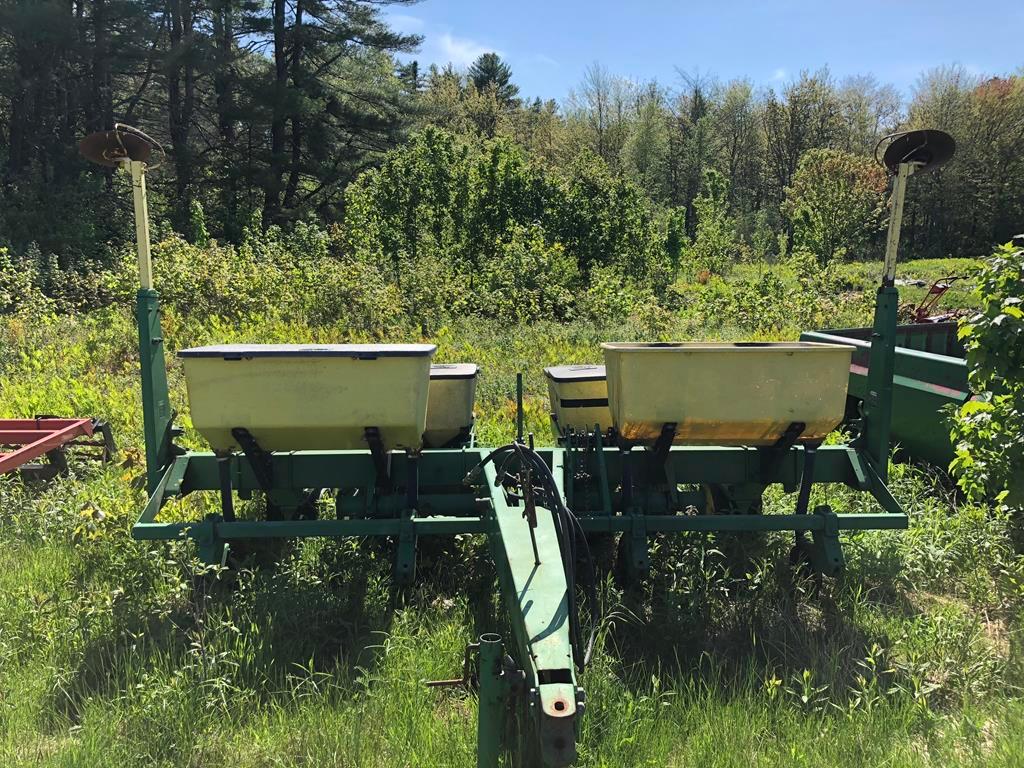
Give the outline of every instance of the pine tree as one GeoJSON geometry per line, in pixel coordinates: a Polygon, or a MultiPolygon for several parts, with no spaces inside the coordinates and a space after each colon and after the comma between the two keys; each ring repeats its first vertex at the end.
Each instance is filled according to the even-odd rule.
{"type": "Polygon", "coordinates": [[[480,93],[492,88],[499,104],[504,107],[517,106],[519,89],[511,80],[512,74],[511,69],[500,57],[497,53],[489,52],[479,56],[470,67],[468,73],[470,81],[480,93]]]}

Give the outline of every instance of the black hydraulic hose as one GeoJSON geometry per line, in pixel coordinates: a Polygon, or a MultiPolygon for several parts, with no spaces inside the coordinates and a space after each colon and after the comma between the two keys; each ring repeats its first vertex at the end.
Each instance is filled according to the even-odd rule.
{"type": "Polygon", "coordinates": [[[596,639],[598,607],[596,584],[596,569],[586,536],[579,519],[563,502],[554,477],[549,467],[536,452],[530,451],[529,456],[547,485],[552,506],[550,508],[556,511],[556,519],[560,519],[563,535],[569,546],[569,558],[566,562],[568,578],[575,587],[575,576],[574,571],[577,560],[576,547],[577,541],[583,542],[587,572],[584,584],[587,594],[588,611],[591,617],[592,627],[586,646],[582,653],[577,652],[582,660],[581,668],[589,664],[596,639]]]}
{"type": "Polygon", "coordinates": [[[513,457],[518,458],[522,468],[529,467],[538,487],[530,490],[540,491],[541,505],[553,512],[556,532],[571,604],[569,612],[570,632],[574,653],[581,670],[590,662],[596,640],[598,609],[595,563],[586,536],[578,517],[565,505],[551,469],[536,451],[521,443],[512,443],[493,450],[471,471],[470,475],[481,469],[488,463],[503,458],[499,468],[499,480],[503,477],[506,467],[513,457]],[[581,648],[581,632],[578,615],[575,609],[575,568],[577,560],[577,543],[582,539],[586,568],[584,583],[591,622],[591,629],[585,647],[581,648]]]}

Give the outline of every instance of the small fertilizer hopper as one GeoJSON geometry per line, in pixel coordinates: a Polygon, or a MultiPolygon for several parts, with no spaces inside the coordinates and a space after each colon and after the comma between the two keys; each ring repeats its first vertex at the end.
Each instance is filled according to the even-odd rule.
{"type": "Polygon", "coordinates": [[[798,552],[813,570],[834,574],[843,564],[839,535],[844,530],[906,528],[908,518],[885,486],[892,375],[890,325],[897,309],[889,266],[879,294],[875,330],[880,340],[872,359],[875,394],[862,439],[847,445],[821,445],[843,416],[851,346],[840,344],[604,344],[604,366],[561,366],[547,369],[558,446],[536,450],[520,439],[494,449],[477,447],[472,432],[472,405],[476,366],[432,367],[433,345],[225,345],[181,350],[193,421],[213,450],[189,451],[175,445],[156,292],[151,284],[145,223],[144,174],[146,149],[132,143],[141,133],[120,127],[87,145],[101,162],[117,162],[132,171],[137,204],[141,287],[138,306],[149,499],[131,533],[138,540],[191,539],[206,564],[225,565],[233,541],[258,538],[387,537],[394,544],[394,579],[401,584],[413,582],[419,536],[486,535],[511,631],[507,638],[488,633],[467,648],[465,672],[458,684],[468,681],[474,657],[479,684],[478,767],[495,768],[510,751],[525,765],[554,768],[575,763],[577,735],[586,700],[578,678],[590,648],[577,604],[577,562],[583,562],[580,584],[596,626],[594,578],[586,534],[617,534],[627,577],[641,580],[649,568],[649,541],[657,535],[695,531],[794,531],[798,552]],[[839,483],[873,495],[883,512],[837,515],[826,504],[809,509],[813,483],[839,483]],[[220,494],[220,510],[200,520],[165,520],[161,512],[168,500],[198,492],[220,494]],[[773,484],[798,493],[791,514],[763,514],[762,495],[773,484]],[[233,499],[254,492],[267,496],[261,519],[241,519],[233,499]]]}

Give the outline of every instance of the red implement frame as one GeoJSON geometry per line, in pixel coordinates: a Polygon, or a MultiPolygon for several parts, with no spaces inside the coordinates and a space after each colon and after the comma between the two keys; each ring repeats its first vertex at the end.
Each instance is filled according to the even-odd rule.
{"type": "Polygon", "coordinates": [[[103,431],[104,443],[87,443],[91,445],[103,445],[106,453],[111,446],[106,426],[88,418],[72,419],[38,417],[31,419],[0,419],[0,447],[12,447],[11,451],[0,451],[0,474],[15,471],[37,458],[48,456],[52,459],[55,451],[60,451],[78,438],[91,438],[96,430],[103,431]]]}
{"type": "Polygon", "coordinates": [[[946,318],[946,316],[942,316],[932,319],[930,315],[940,298],[947,292],[954,282],[963,279],[963,276],[946,276],[938,279],[931,285],[928,292],[919,305],[914,311],[914,322],[919,323],[935,322],[946,318]]]}

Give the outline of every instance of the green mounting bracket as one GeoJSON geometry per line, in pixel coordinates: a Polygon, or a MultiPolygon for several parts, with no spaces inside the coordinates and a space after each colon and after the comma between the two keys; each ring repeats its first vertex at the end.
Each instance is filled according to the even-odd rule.
{"type": "Polygon", "coordinates": [[[196,525],[192,534],[197,546],[197,552],[199,559],[204,565],[225,567],[230,551],[230,544],[222,539],[217,534],[217,525],[222,519],[220,515],[208,515],[204,521],[196,525]]]}
{"type": "Polygon", "coordinates": [[[161,327],[158,293],[152,289],[143,289],[137,292],[136,309],[136,319],[138,328],[147,477],[147,490],[152,495],[164,471],[174,454],[172,440],[174,433],[172,423],[174,414],[171,408],[166,372],[163,335],[161,327]]]}
{"type": "Polygon", "coordinates": [[[403,510],[400,520],[394,566],[394,577],[397,584],[401,586],[409,586],[415,581],[416,549],[416,537],[414,523],[414,510],[403,510]]]}
{"type": "Polygon", "coordinates": [[[628,531],[623,537],[627,582],[632,583],[637,583],[648,577],[650,570],[650,555],[646,521],[645,517],[637,506],[632,506],[628,513],[631,523],[628,531]]]}
{"type": "Polygon", "coordinates": [[[872,333],[866,396],[864,400],[863,430],[859,441],[876,473],[883,483],[887,481],[892,415],[893,391],[896,351],[896,335],[899,297],[897,289],[891,285],[884,285],[878,289],[872,333]]]}
{"type": "Polygon", "coordinates": [[[811,565],[815,572],[830,576],[835,576],[843,570],[845,564],[842,547],[839,537],[839,524],[838,517],[830,507],[826,505],[815,507],[813,514],[822,517],[824,521],[823,527],[812,531],[812,540],[810,549],[811,565]]]}

